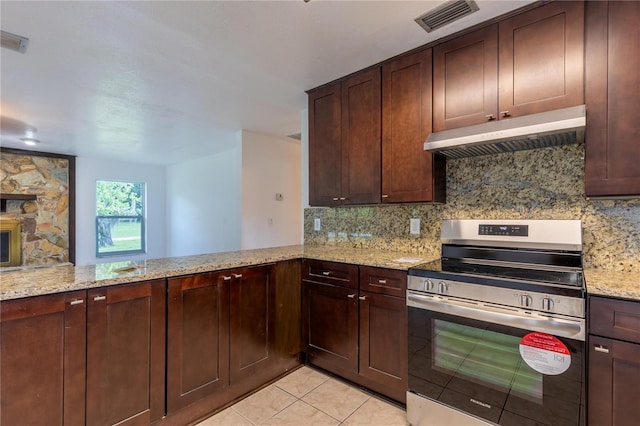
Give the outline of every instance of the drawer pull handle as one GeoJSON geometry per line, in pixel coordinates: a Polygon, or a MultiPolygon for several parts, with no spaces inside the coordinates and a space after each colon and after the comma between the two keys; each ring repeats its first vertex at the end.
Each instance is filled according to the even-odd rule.
{"type": "Polygon", "coordinates": [[[96,301],[101,301],[106,300],[106,296],[102,295],[98,296],[95,296],[93,300],[96,301]]]}
{"type": "Polygon", "coordinates": [[[223,280],[225,281],[229,281],[233,278],[230,276],[223,276],[223,280]]]}
{"type": "Polygon", "coordinates": [[[324,271],[321,273],[325,276],[329,276],[331,273],[331,271],[324,271]]]}
{"type": "Polygon", "coordinates": [[[597,352],[605,353],[609,353],[609,348],[605,346],[601,345],[594,345],[594,350],[597,352]]]}
{"type": "Polygon", "coordinates": [[[485,118],[489,121],[491,121],[495,119],[494,114],[487,114],[489,115],[485,115],[485,118]]]}
{"type": "Polygon", "coordinates": [[[242,274],[233,274],[234,278],[238,279],[241,278],[242,278],[242,274]]]}
{"type": "Polygon", "coordinates": [[[359,300],[364,300],[362,301],[366,300],[366,296],[359,296],[359,300]]]}
{"type": "Polygon", "coordinates": [[[383,284],[383,285],[387,283],[387,280],[383,279],[379,279],[378,282],[379,284],[383,284]]]}
{"type": "Polygon", "coordinates": [[[77,300],[72,300],[70,303],[70,305],[78,305],[84,303],[84,300],[82,299],[75,299],[77,300]]]}
{"type": "Polygon", "coordinates": [[[350,294],[346,296],[349,298],[355,298],[355,294],[350,294]]]}
{"type": "Polygon", "coordinates": [[[509,117],[510,115],[510,111],[506,110],[505,111],[501,111],[500,114],[504,117],[509,117]]]}

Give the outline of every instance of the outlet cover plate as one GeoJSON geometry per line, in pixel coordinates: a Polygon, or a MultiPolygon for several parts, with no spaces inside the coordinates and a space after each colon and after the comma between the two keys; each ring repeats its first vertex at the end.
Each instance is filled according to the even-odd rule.
{"type": "Polygon", "coordinates": [[[413,235],[419,235],[420,233],[420,219],[418,218],[411,218],[410,221],[410,234],[413,235]]]}

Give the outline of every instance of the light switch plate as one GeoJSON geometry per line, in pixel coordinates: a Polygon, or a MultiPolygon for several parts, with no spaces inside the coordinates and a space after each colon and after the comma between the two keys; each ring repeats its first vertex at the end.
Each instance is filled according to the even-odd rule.
{"type": "Polygon", "coordinates": [[[321,229],[321,219],[319,218],[314,218],[314,231],[320,231],[321,229]]]}
{"type": "Polygon", "coordinates": [[[410,234],[413,235],[419,235],[420,233],[420,219],[418,218],[411,218],[410,221],[410,234]]]}

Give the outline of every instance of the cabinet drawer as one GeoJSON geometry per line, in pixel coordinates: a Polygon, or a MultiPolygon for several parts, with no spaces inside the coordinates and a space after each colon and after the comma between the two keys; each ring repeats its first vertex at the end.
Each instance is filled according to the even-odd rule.
{"type": "Polygon", "coordinates": [[[306,280],[357,289],[358,287],[358,265],[312,260],[303,260],[303,271],[302,278],[306,280]]]}
{"type": "Polygon", "coordinates": [[[596,297],[590,297],[589,315],[590,325],[590,333],[632,342],[640,343],[640,303],[638,302],[596,297]]]}
{"type": "Polygon", "coordinates": [[[360,290],[400,297],[404,298],[406,293],[407,277],[407,273],[404,271],[362,266],[360,269],[360,290]]]}

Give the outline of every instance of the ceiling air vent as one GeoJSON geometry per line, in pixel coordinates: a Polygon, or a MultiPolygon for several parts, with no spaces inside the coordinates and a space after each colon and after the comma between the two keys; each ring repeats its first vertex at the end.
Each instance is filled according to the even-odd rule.
{"type": "Polygon", "coordinates": [[[479,9],[474,0],[454,0],[443,4],[435,9],[431,10],[417,18],[415,20],[422,28],[429,32],[442,27],[456,20],[472,13],[479,9]]]}
{"type": "Polygon", "coordinates": [[[4,31],[0,31],[1,35],[0,39],[1,43],[0,42],[1,47],[16,51],[16,52],[25,53],[27,45],[29,40],[27,38],[14,34],[4,31]]]}

